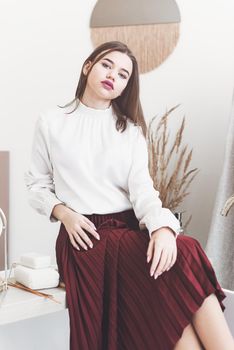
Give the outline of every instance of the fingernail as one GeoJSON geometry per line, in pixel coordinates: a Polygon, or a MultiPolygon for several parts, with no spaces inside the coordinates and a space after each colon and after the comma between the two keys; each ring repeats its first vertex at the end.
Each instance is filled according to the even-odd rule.
{"type": "Polygon", "coordinates": [[[150,258],[150,256],[148,256],[147,259],[147,264],[149,262],[150,258]]]}
{"type": "Polygon", "coordinates": [[[154,275],[154,279],[157,279],[158,275],[156,275],[158,274],[154,275]]]}
{"type": "Polygon", "coordinates": [[[150,276],[154,275],[153,274],[153,271],[150,271],[150,276]]]}
{"type": "Polygon", "coordinates": [[[93,227],[96,231],[97,229],[95,225],[94,224],[93,227]]]}
{"type": "Polygon", "coordinates": [[[92,249],[93,245],[91,242],[89,245],[92,249]]]}
{"type": "Polygon", "coordinates": [[[95,237],[99,240],[100,240],[100,236],[95,237]]]}
{"type": "Polygon", "coordinates": [[[77,247],[76,248],[77,250],[81,250],[77,247]]]}

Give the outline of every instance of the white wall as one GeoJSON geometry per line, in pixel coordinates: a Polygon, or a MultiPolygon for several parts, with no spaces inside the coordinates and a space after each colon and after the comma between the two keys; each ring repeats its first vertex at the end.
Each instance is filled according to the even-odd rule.
{"type": "MultiPolygon", "coordinates": [[[[1,43],[0,66],[0,90],[1,94],[0,105],[0,150],[10,150],[10,238],[9,244],[10,262],[16,261],[22,253],[33,251],[48,253],[54,256],[54,245],[60,224],[52,224],[32,210],[28,205],[23,178],[23,173],[28,167],[34,127],[39,112],[57,104],[65,103],[73,98],[82,62],[92,49],[89,31],[89,18],[96,1],[92,0],[80,1],[49,1],[9,0],[1,2],[0,23],[1,43]]],[[[186,115],[186,139],[194,149],[193,165],[199,168],[200,172],[190,189],[191,194],[182,207],[194,216],[190,228],[190,233],[199,239],[204,246],[208,234],[214,200],[222,165],[232,91],[234,84],[234,47],[233,43],[234,25],[233,17],[234,7],[234,0],[185,0],[177,0],[182,17],[180,42],[171,56],[156,70],[141,76],[141,99],[147,119],[164,112],[166,108],[182,103],[177,113],[178,117],[186,115]]]]}
{"type": "MultiPolygon", "coordinates": [[[[21,253],[35,250],[53,254],[55,240],[59,225],[50,223],[31,209],[28,204],[23,177],[24,172],[28,167],[34,128],[38,113],[56,104],[61,104],[73,99],[82,62],[92,49],[89,32],[89,20],[95,1],[48,1],[32,2],[28,0],[10,0],[2,6],[0,17],[0,31],[2,35],[0,61],[1,117],[0,138],[0,149],[9,149],[11,153],[10,168],[10,216],[9,231],[10,239],[9,246],[11,262],[17,260],[21,253]]],[[[191,187],[191,194],[182,207],[194,216],[190,228],[190,233],[199,238],[202,244],[206,242],[216,190],[221,170],[234,78],[234,47],[233,43],[234,25],[233,19],[234,0],[180,1],[178,2],[182,18],[180,39],[175,51],[160,67],[151,72],[141,76],[141,97],[144,110],[147,119],[164,112],[168,108],[178,103],[182,104],[177,113],[178,118],[186,115],[185,139],[194,150],[192,165],[199,168],[200,172],[191,187]]]]}
{"type": "MultiPolygon", "coordinates": [[[[23,178],[23,173],[28,167],[34,127],[39,112],[45,110],[49,107],[69,101],[74,95],[82,62],[92,49],[89,32],[89,20],[95,1],[72,1],[68,2],[42,1],[38,2],[9,0],[5,2],[0,15],[0,30],[4,37],[1,41],[0,70],[1,106],[0,149],[9,149],[11,153],[10,168],[10,221],[9,225],[10,237],[10,262],[17,260],[22,253],[34,250],[53,254],[55,239],[60,224],[50,224],[47,219],[37,214],[28,205],[23,178]]],[[[199,238],[202,244],[206,242],[216,190],[221,169],[232,91],[234,84],[234,47],[233,43],[234,25],[233,19],[234,0],[180,1],[178,3],[181,13],[181,33],[178,45],[172,55],[157,69],[141,76],[141,98],[146,118],[151,118],[156,114],[164,113],[165,109],[180,103],[182,104],[177,113],[179,118],[186,114],[186,141],[194,148],[193,165],[199,168],[200,172],[191,187],[191,193],[183,206],[193,217],[189,233],[199,238]]]]}

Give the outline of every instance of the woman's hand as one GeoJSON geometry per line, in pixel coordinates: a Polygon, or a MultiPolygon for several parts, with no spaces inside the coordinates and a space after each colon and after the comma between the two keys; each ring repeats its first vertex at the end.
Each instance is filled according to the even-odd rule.
{"type": "Polygon", "coordinates": [[[96,230],[95,225],[85,216],[76,212],[62,204],[59,204],[54,206],[52,213],[52,215],[63,223],[69,236],[72,246],[78,250],[80,250],[79,245],[87,250],[86,244],[92,248],[93,246],[92,242],[84,230],[88,231],[92,235],[100,241],[100,237],[96,230]]]}
{"type": "Polygon", "coordinates": [[[168,271],[174,264],[176,260],[177,255],[177,251],[176,238],[173,231],[167,227],[163,227],[151,233],[151,238],[148,246],[147,255],[147,262],[149,262],[152,258],[152,262],[150,271],[150,275],[155,277],[155,279],[161,274],[165,271],[168,271]]]}
{"type": "Polygon", "coordinates": [[[95,225],[87,218],[83,215],[75,212],[71,210],[71,211],[66,213],[63,217],[62,221],[68,233],[72,246],[80,251],[79,245],[85,249],[87,250],[87,244],[90,248],[94,247],[92,242],[85,231],[83,230],[87,231],[97,239],[100,240],[100,236],[99,235],[96,231],[95,225]]]}

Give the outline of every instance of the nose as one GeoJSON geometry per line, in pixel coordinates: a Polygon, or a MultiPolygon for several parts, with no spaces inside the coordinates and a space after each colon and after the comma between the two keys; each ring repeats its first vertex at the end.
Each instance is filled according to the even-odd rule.
{"type": "Polygon", "coordinates": [[[113,80],[114,82],[115,78],[115,74],[113,70],[109,70],[111,71],[108,71],[107,78],[113,80]]]}

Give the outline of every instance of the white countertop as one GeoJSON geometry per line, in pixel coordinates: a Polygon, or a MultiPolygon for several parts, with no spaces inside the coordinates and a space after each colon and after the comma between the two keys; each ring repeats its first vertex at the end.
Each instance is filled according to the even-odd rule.
{"type": "Polygon", "coordinates": [[[46,289],[38,290],[44,293],[52,295],[59,303],[45,297],[39,296],[23,290],[10,286],[9,285],[7,291],[0,292],[0,325],[8,324],[14,322],[34,317],[39,316],[66,309],[66,293],[64,288],[57,287],[57,288],[46,289]]]}

